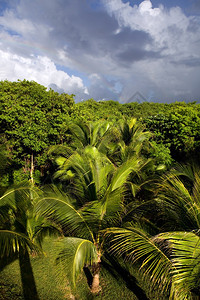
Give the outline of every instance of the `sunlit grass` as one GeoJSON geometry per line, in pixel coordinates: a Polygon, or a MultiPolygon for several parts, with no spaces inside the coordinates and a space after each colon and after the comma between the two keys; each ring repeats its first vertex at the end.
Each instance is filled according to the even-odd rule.
{"type": "MultiPolygon", "coordinates": [[[[58,272],[55,266],[56,252],[55,240],[51,238],[46,238],[45,240],[44,247],[45,255],[41,257],[32,257],[31,260],[34,274],[39,296],[41,300],[59,300],[70,299],[71,291],[66,279],[65,275],[60,272],[58,272]]],[[[80,277],[77,283],[76,291],[72,291],[77,300],[98,300],[103,299],[105,300],[110,299],[115,300],[123,299],[136,300],[137,298],[126,286],[123,280],[110,274],[106,269],[102,268],[101,275],[101,282],[102,290],[99,295],[94,296],[91,294],[84,276],[80,277]]],[[[15,261],[4,269],[0,274],[0,300],[23,300],[21,284],[19,265],[18,261],[15,261]]]]}

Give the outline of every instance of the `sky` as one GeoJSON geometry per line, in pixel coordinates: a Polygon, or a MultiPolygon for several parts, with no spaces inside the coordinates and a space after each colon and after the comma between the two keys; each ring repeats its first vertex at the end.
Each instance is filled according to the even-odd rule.
{"type": "Polygon", "coordinates": [[[200,0],[129,0],[0,0],[0,80],[15,81],[19,79],[33,80],[45,86],[61,93],[75,94],[76,102],[92,98],[96,100],[111,100],[127,103],[134,99],[134,95],[140,95],[149,102],[200,101],[200,0]]]}

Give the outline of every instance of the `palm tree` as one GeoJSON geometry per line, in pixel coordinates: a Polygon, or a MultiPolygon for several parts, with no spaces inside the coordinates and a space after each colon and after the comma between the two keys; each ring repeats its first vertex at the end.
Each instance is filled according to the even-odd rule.
{"type": "MultiPolygon", "coordinates": [[[[105,153],[108,151],[108,147],[110,139],[110,133],[111,125],[106,121],[86,123],[80,120],[76,122],[69,122],[68,127],[69,135],[68,133],[69,143],[67,144],[55,145],[50,147],[48,154],[50,155],[49,157],[54,166],[56,159],[58,162],[58,158],[68,158],[76,151],[80,153],[87,146],[92,146],[97,148],[100,152],[105,153]]],[[[55,171],[55,165],[53,170],[55,171]]]]}
{"type": "MultiPolygon", "coordinates": [[[[42,253],[41,245],[44,235],[48,232],[54,232],[59,230],[51,223],[35,213],[34,206],[40,194],[38,190],[28,183],[23,183],[8,189],[0,198],[0,256],[1,260],[12,261],[12,259],[19,258],[21,276],[24,298],[29,300],[33,299],[38,300],[37,290],[31,265],[29,252],[42,253]]],[[[1,265],[5,267],[5,264],[1,265]]]]}
{"type": "Polygon", "coordinates": [[[120,216],[123,210],[123,202],[126,189],[126,183],[131,173],[138,173],[142,165],[142,160],[135,156],[129,159],[118,168],[102,153],[96,147],[88,146],[83,149],[72,154],[69,158],[59,158],[57,161],[60,167],[56,175],[63,181],[69,180],[75,192],[70,190],[69,196],[56,192],[54,188],[51,193],[38,202],[38,210],[48,217],[61,224],[65,234],[65,238],[63,238],[63,249],[60,253],[59,259],[65,267],[65,270],[69,270],[69,277],[73,287],[75,285],[76,279],[85,266],[92,266],[92,276],[91,289],[92,293],[97,293],[100,289],[99,277],[101,262],[105,249],[105,241],[104,230],[112,226],[120,226],[121,222],[120,216]]]}
{"type": "Polygon", "coordinates": [[[150,131],[146,131],[144,125],[140,124],[135,118],[133,118],[129,121],[120,121],[117,125],[116,127],[112,128],[112,137],[110,134],[110,141],[112,141],[112,145],[111,143],[109,144],[110,152],[108,155],[112,161],[119,165],[125,161],[129,158],[134,155],[141,155],[142,150],[143,150],[143,152],[145,147],[149,147],[149,139],[151,135],[150,131]]]}
{"type": "Polygon", "coordinates": [[[85,123],[81,121],[77,122],[73,122],[69,123],[69,130],[72,136],[72,147],[75,149],[83,148],[89,145],[96,147],[99,151],[103,152],[106,142],[107,141],[108,141],[110,129],[111,125],[106,121],[85,123]]]}
{"type": "Polygon", "coordinates": [[[200,294],[200,283],[199,279],[200,271],[200,238],[199,234],[200,226],[200,169],[189,166],[184,166],[172,171],[163,177],[158,186],[158,191],[155,203],[159,209],[158,215],[160,228],[154,236],[150,232],[148,226],[140,223],[131,222],[124,225],[124,228],[108,228],[106,233],[112,236],[112,252],[122,255],[134,263],[137,262],[140,266],[143,278],[150,281],[152,290],[157,287],[171,299],[196,299],[200,294]]]}

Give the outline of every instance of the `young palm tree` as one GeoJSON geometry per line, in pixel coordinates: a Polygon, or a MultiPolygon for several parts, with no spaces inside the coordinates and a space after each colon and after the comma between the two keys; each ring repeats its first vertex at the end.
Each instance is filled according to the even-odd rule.
{"type": "Polygon", "coordinates": [[[89,145],[96,147],[100,151],[102,151],[109,135],[110,126],[109,122],[105,121],[97,122],[93,122],[85,123],[81,121],[77,122],[73,122],[69,124],[69,130],[72,136],[72,147],[75,149],[83,148],[89,145]]]}
{"type": "Polygon", "coordinates": [[[155,235],[149,234],[147,230],[139,224],[133,223],[125,224],[124,228],[108,228],[107,233],[113,237],[111,250],[116,253],[125,255],[128,260],[139,263],[142,274],[148,281],[150,279],[152,289],[158,287],[164,294],[168,295],[169,299],[196,299],[200,294],[200,283],[199,279],[200,271],[200,238],[199,234],[200,226],[200,170],[186,166],[173,171],[162,177],[161,183],[158,185],[159,190],[156,201],[159,209],[159,221],[161,228],[164,232],[155,235]]]}
{"type": "Polygon", "coordinates": [[[133,118],[129,121],[122,121],[113,129],[113,133],[112,138],[110,135],[110,140],[113,141],[112,148],[110,143],[110,150],[109,156],[113,162],[114,161],[118,166],[129,158],[134,155],[141,155],[141,151],[144,150],[145,147],[150,145],[149,143],[149,139],[151,135],[150,131],[145,131],[145,127],[141,124],[139,124],[135,118],[133,118]]]}
{"type": "Polygon", "coordinates": [[[0,198],[0,259],[2,260],[7,258],[11,260],[18,257],[20,266],[21,276],[24,298],[30,300],[34,299],[39,300],[29,255],[30,252],[38,253],[42,253],[41,245],[44,235],[48,232],[54,232],[59,230],[48,221],[35,213],[34,206],[37,200],[40,195],[34,187],[28,183],[24,183],[7,190],[0,198]]]}
{"type": "Polygon", "coordinates": [[[68,196],[60,194],[56,196],[54,189],[52,194],[39,201],[38,206],[38,210],[50,218],[62,225],[65,235],[63,242],[64,247],[60,254],[59,259],[64,265],[66,270],[69,270],[69,279],[74,287],[78,276],[85,266],[92,266],[93,279],[91,285],[91,291],[96,294],[100,289],[99,277],[101,262],[105,249],[105,241],[104,230],[112,226],[120,226],[121,222],[120,214],[123,210],[123,201],[126,189],[126,184],[130,174],[133,172],[138,173],[142,165],[142,160],[135,156],[128,160],[118,168],[113,165],[110,160],[95,147],[87,146],[81,152],[76,152],[67,159],[66,158],[58,159],[60,169],[56,174],[63,180],[69,180],[73,186],[75,193],[70,191],[71,196],[68,196]]]}
{"type": "Polygon", "coordinates": [[[69,122],[68,126],[69,134],[69,143],[66,145],[57,145],[50,147],[49,152],[50,158],[54,164],[56,158],[60,157],[63,158],[69,158],[76,150],[80,155],[83,149],[89,145],[97,148],[101,152],[106,154],[110,138],[110,131],[111,125],[106,121],[89,123],[85,123],[82,121],[78,121],[76,122],[69,122]]]}

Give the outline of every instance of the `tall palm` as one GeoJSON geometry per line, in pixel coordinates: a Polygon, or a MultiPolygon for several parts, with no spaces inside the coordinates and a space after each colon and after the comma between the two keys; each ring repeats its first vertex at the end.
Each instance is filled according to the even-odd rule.
{"type": "Polygon", "coordinates": [[[9,258],[11,260],[18,257],[20,266],[21,276],[24,298],[27,299],[39,299],[38,296],[30,259],[29,253],[33,251],[36,253],[42,253],[41,245],[44,235],[47,231],[52,232],[56,232],[56,227],[48,222],[43,218],[37,215],[34,209],[35,203],[40,195],[37,189],[28,183],[23,183],[8,189],[0,198],[0,258],[3,259],[9,258]]]}
{"type": "Polygon", "coordinates": [[[133,262],[137,261],[140,265],[143,276],[151,280],[153,288],[158,287],[164,292],[169,295],[169,299],[194,299],[195,295],[200,295],[200,284],[199,280],[200,270],[200,239],[199,235],[200,209],[200,173],[199,169],[195,169],[187,166],[173,171],[162,177],[161,183],[158,185],[159,190],[155,204],[157,204],[159,209],[159,223],[161,227],[159,232],[155,235],[148,233],[147,226],[142,228],[140,224],[131,223],[125,224],[124,228],[109,228],[107,232],[113,237],[112,244],[112,251],[124,255],[133,262]]]}
{"type": "Polygon", "coordinates": [[[141,151],[144,150],[145,146],[149,146],[149,139],[151,135],[151,133],[145,130],[145,127],[141,124],[134,118],[133,118],[129,121],[120,121],[117,125],[117,126],[113,128],[113,134],[111,139],[113,142],[112,147],[112,149],[110,144],[110,150],[109,157],[118,165],[119,165],[129,158],[134,155],[141,155],[141,151]]]}
{"type": "Polygon", "coordinates": [[[105,250],[105,241],[104,230],[112,226],[120,226],[121,220],[120,215],[123,210],[123,202],[126,189],[126,184],[129,177],[132,172],[139,172],[143,162],[136,156],[132,157],[118,168],[113,165],[110,160],[95,147],[88,146],[83,149],[81,153],[77,152],[67,159],[65,158],[59,159],[60,169],[56,174],[63,180],[70,180],[75,192],[68,196],[60,194],[56,197],[54,192],[40,201],[38,206],[38,210],[55,221],[59,222],[62,226],[66,236],[63,240],[64,247],[60,254],[59,258],[70,273],[71,282],[74,286],[78,275],[82,271],[84,266],[92,265],[93,277],[90,290],[94,293],[98,292],[100,288],[99,277],[101,260],[105,250]]]}

